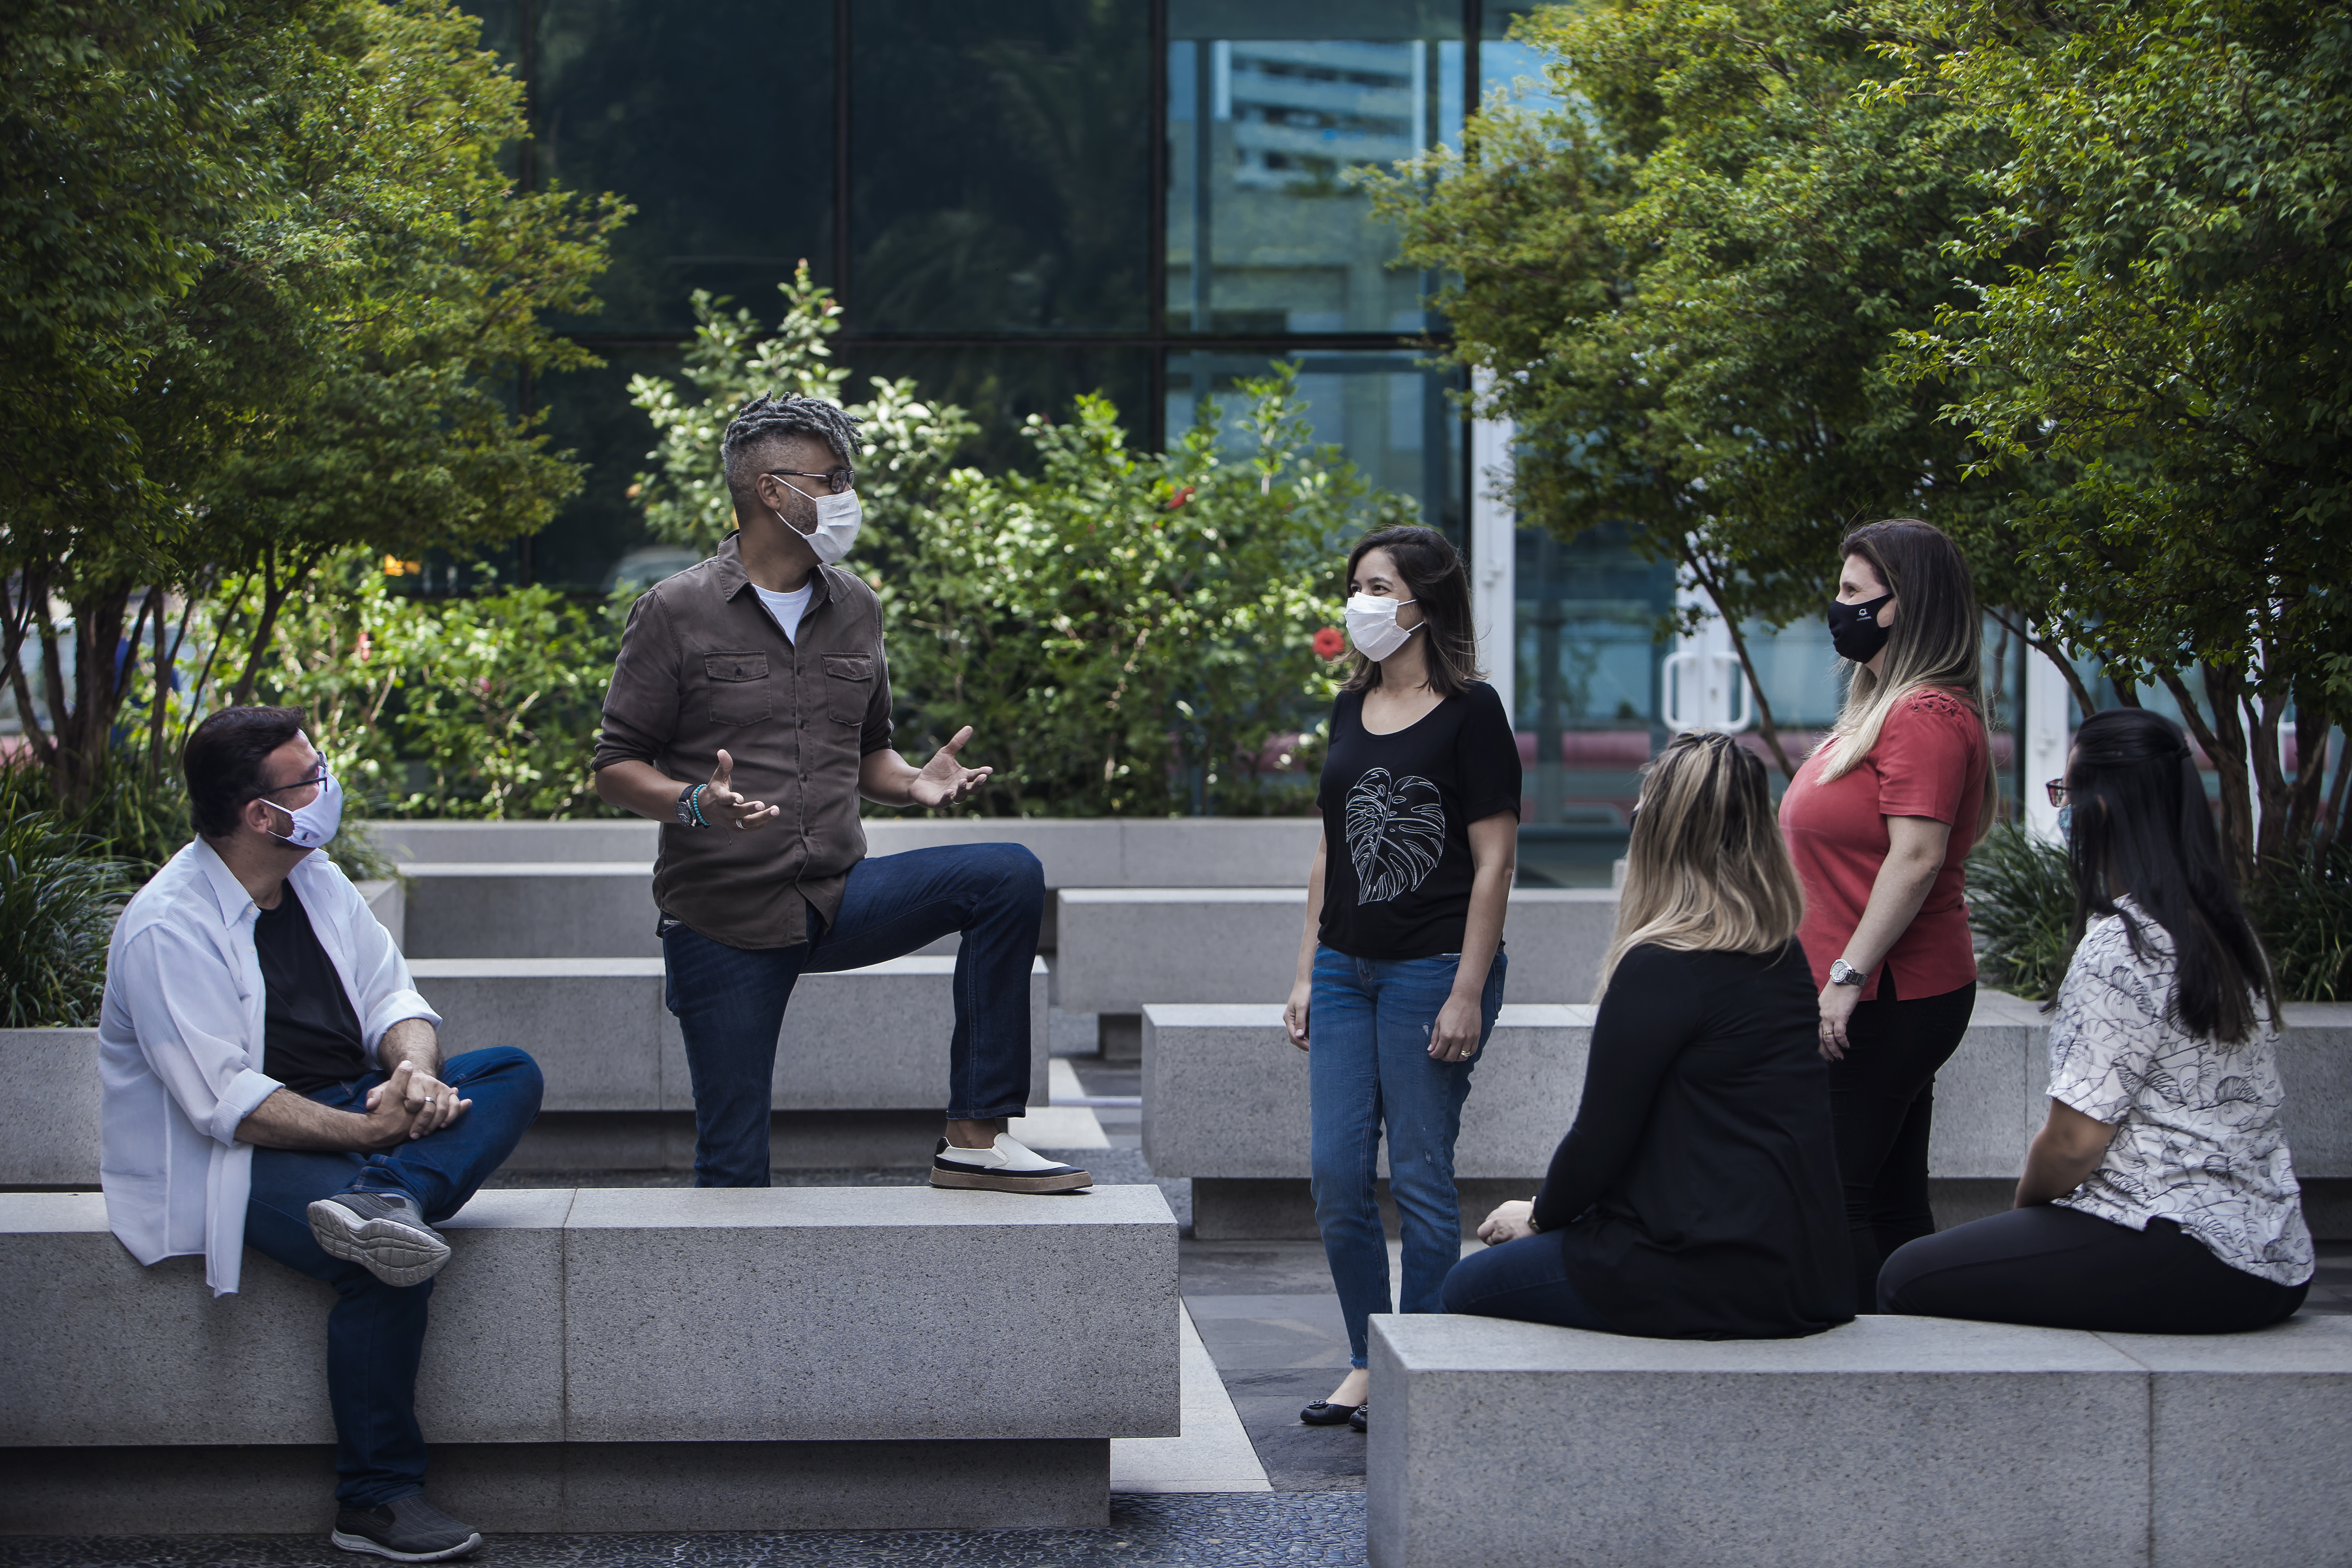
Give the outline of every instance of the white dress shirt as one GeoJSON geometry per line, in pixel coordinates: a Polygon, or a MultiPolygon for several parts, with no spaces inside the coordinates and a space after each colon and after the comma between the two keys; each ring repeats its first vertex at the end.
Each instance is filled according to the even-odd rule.
{"type": "MultiPolygon", "coordinates": [[[[111,1229],[143,1266],[171,1256],[202,1253],[215,1295],[234,1293],[239,1283],[253,1147],[235,1140],[239,1123],[282,1085],[262,1072],[267,995],[253,938],[258,906],[211,847],[199,838],[180,851],[129,901],[112,934],[100,1034],[103,1096],[101,1177],[111,1229]]],[[[385,1030],[404,1018],[441,1019],[415,990],[404,957],[352,883],[320,851],[297,863],[288,878],[362,1025],[364,1047],[373,1062],[385,1030]]]]}

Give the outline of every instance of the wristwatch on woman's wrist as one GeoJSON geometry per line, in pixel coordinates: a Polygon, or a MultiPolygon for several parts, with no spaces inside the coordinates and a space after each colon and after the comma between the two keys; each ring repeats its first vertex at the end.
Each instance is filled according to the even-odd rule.
{"type": "Polygon", "coordinates": [[[1840,985],[1861,986],[1865,977],[1865,972],[1854,967],[1841,957],[1832,961],[1829,973],[1831,984],[1840,985]]]}

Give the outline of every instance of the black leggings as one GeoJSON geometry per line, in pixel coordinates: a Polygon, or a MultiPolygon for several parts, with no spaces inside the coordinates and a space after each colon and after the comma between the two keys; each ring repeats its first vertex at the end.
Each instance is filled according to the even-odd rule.
{"type": "Polygon", "coordinates": [[[1848,1054],[1830,1066],[1833,1130],[1852,1245],[1856,1306],[1874,1301],[1881,1259],[1936,1229],[1928,1196],[1928,1158],[1935,1075],[1958,1047],[1972,1016],[1976,984],[1943,994],[1913,1000],[1895,1000],[1891,977],[1884,972],[1877,999],[1860,1003],[1848,1024],[1848,1054]]]}
{"type": "Polygon", "coordinates": [[[1881,1311],[2124,1333],[2218,1333],[2258,1329],[2286,1319],[2302,1305],[2309,1285],[2283,1286],[2232,1268],[2168,1219],[2154,1219],[2141,1231],[2060,1205],[2042,1205],[1994,1215],[1906,1245],[1888,1259],[1880,1274],[1876,1300],[1881,1311]]]}

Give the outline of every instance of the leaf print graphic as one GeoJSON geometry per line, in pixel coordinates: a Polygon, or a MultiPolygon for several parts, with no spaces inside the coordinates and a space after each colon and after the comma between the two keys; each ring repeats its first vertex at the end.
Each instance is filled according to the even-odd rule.
{"type": "Polygon", "coordinates": [[[1440,793],[1434,783],[1413,774],[1396,779],[1383,767],[1366,772],[1348,794],[1344,823],[1350,859],[1358,879],[1360,904],[1387,901],[1418,888],[1441,859],[1444,847],[1445,823],[1440,793]]]}
{"type": "Polygon", "coordinates": [[[2243,1076],[2231,1076],[2222,1079],[2215,1090],[2214,1099],[2216,1104],[2233,1102],[2260,1103],[2261,1096],[2252,1082],[2243,1076]]]}

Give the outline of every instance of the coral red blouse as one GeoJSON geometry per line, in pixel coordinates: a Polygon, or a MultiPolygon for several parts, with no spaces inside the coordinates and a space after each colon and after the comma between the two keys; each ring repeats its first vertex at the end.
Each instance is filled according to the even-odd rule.
{"type": "Polygon", "coordinates": [[[1965,900],[1964,859],[1975,842],[1990,760],[1982,722],[1967,699],[1943,688],[1919,688],[1894,706],[1870,754],[1843,776],[1827,784],[1821,778],[1829,757],[1820,751],[1806,760],[1783,796],[1779,821],[1807,899],[1801,935],[1818,986],[1827,985],[1831,962],[1844,955],[1891,844],[1885,819],[1891,816],[1931,817],[1952,826],[1946,858],[1919,911],[1879,966],[1867,973],[1861,991],[1865,1000],[1879,997],[1881,969],[1892,971],[1895,994],[1905,1000],[1941,995],[1972,984],[1977,973],[1965,900]]]}

